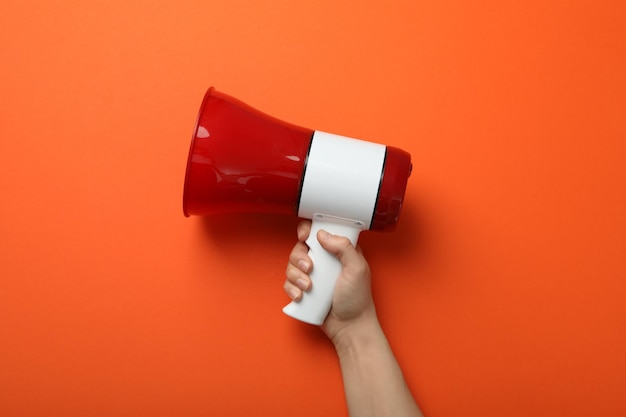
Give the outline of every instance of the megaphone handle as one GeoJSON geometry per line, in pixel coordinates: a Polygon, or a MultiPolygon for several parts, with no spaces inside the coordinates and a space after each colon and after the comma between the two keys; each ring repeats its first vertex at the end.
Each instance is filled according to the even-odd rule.
{"type": "Polygon", "coordinates": [[[318,231],[322,229],[332,234],[347,237],[355,247],[360,233],[364,228],[362,222],[316,214],[313,219],[310,235],[306,242],[309,247],[308,256],[312,259],[313,267],[309,275],[312,282],[311,289],[303,294],[300,300],[292,302],[283,308],[283,312],[293,318],[310,324],[321,325],[324,321],[331,307],[334,289],[342,268],[341,262],[333,255],[323,249],[317,238],[318,231]]]}

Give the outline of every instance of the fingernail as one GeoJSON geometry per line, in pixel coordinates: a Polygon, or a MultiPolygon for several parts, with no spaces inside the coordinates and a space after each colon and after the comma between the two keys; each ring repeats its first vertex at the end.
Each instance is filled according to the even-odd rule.
{"type": "Polygon", "coordinates": [[[308,285],[307,281],[302,278],[298,278],[296,282],[296,284],[300,289],[305,290],[307,289],[308,285]]]}
{"type": "Polygon", "coordinates": [[[298,263],[298,268],[302,270],[304,272],[308,272],[309,268],[309,263],[303,260],[299,260],[298,263]]]}
{"type": "Polygon", "coordinates": [[[299,293],[296,289],[292,288],[288,290],[288,293],[290,297],[292,300],[296,300],[298,298],[299,294],[299,293]]]}
{"type": "Polygon", "coordinates": [[[330,238],[332,236],[329,233],[323,230],[320,230],[318,235],[320,239],[326,240],[330,238]]]}

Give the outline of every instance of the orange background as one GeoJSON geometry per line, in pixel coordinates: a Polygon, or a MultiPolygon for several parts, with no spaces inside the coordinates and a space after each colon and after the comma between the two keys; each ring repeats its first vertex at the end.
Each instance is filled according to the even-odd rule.
{"type": "Polygon", "coordinates": [[[0,14],[0,416],[313,416],[346,414],[336,354],[319,330],[287,318],[280,312],[287,299],[282,289],[287,256],[295,240],[296,219],[274,216],[183,217],[181,204],[184,173],[192,127],[204,92],[211,85],[285,121],[404,148],[412,154],[414,167],[399,228],[392,234],[363,233],[361,243],[373,269],[375,298],[384,328],[418,402],[428,416],[626,416],[626,122],[626,7],[623,1],[332,1],[56,1],[3,1],[0,14]]]}

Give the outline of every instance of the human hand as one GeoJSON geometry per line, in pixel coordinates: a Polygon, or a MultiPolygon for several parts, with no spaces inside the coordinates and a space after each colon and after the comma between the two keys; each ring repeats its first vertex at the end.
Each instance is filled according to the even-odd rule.
{"type": "MultiPolygon", "coordinates": [[[[423,416],[414,400],[377,318],[371,292],[369,267],[359,248],[354,248],[347,238],[336,236],[320,231],[317,236],[322,247],[341,261],[342,269],[334,289],[331,309],[322,326],[323,330],[334,344],[338,355],[342,373],[348,409],[350,416],[384,415],[421,417],[423,416]]],[[[289,257],[284,288],[293,300],[299,300],[315,283],[311,282],[309,274],[314,267],[308,253],[308,247],[305,242],[311,231],[311,221],[303,221],[298,226],[298,240],[289,257]]]]}
{"type": "MultiPolygon", "coordinates": [[[[341,273],[337,280],[333,295],[331,310],[322,326],[323,330],[335,344],[345,330],[355,327],[361,323],[368,323],[377,322],[376,314],[371,292],[370,269],[360,249],[353,246],[347,238],[333,235],[321,230],[317,236],[318,240],[323,248],[338,258],[342,265],[341,273]]],[[[294,247],[290,255],[286,273],[287,278],[284,284],[284,289],[293,300],[299,300],[314,284],[311,280],[309,274],[314,267],[308,254],[308,247],[305,242],[311,232],[311,222],[304,220],[297,227],[298,242],[294,247]]]]}

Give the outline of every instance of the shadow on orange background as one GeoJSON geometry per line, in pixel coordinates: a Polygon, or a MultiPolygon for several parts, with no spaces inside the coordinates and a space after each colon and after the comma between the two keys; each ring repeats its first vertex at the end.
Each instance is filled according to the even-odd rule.
{"type": "Polygon", "coordinates": [[[185,218],[182,213],[182,188],[191,132],[201,98],[209,85],[290,123],[400,147],[412,153],[414,167],[398,229],[390,234],[363,233],[360,243],[373,271],[373,289],[379,316],[406,378],[426,416],[625,416],[626,262],[626,150],[624,114],[626,107],[626,9],[621,1],[560,1],[515,3],[490,1],[271,2],[237,0],[161,2],[4,2],[0,20],[0,416],[45,416],[346,415],[341,380],[335,352],[318,329],[296,322],[280,313],[287,299],[282,290],[287,257],[295,241],[296,218],[264,215],[185,218]]]}

